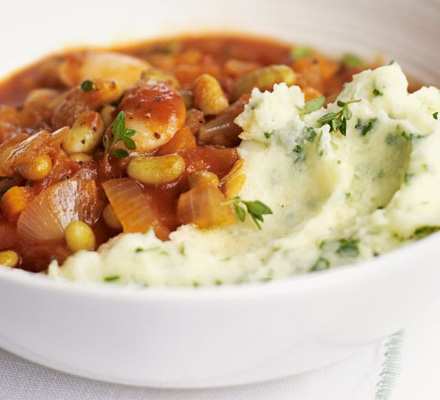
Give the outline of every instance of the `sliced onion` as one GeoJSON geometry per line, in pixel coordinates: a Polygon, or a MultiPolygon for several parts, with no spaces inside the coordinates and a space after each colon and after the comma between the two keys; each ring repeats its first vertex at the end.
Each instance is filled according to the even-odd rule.
{"type": "Polygon", "coordinates": [[[242,130],[239,126],[234,123],[235,118],[241,113],[243,112],[244,108],[248,101],[248,96],[244,96],[216,116],[216,117],[202,126],[199,131],[198,136],[199,141],[203,144],[220,145],[227,147],[236,147],[240,142],[240,138],[238,137],[242,130]]]}
{"type": "Polygon", "coordinates": [[[223,204],[226,200],[225,195],[214,185],[209,183],[197,186],[180,196],[178,203],[178,207],[177,214],[180,221],[184,224],[193,224],[201,228],[206,228],[236,223],[237,221],[231,206],[223,204]]]}
{"type": "Polygon", "coordinates": [[[144,194],[140,186],[134,180],[127,178],[108,180],[103,185],[104,190],[113,208],[123,227],[123,233],[145,233],[152,227],[154,227],[158,224],[156,216],[147,197],[144,194]]]}
{"type": "Polygon", "coordinates": [[[20,240],[25,241],[34,242],[55,241],[63,239],[65,229],[70,222],[80,220],[92,225],[96,222],[99,217],[102,207],[95,182],[91,180],[70,179],[58,183],[50,187],[39,194],[22,213],[17,224],[18,233],[20,240]]]}

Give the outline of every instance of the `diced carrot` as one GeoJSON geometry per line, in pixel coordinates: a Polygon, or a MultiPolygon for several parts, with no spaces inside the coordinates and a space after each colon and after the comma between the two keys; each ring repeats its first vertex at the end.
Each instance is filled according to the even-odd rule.
{"type": "Polygon", "coordinates": [[[336,62],[320,55],[315,55],[308,57],[300,58],[296,60],[292,63],[292,67],[296,72],[303,73],[312,68],[315,64],[319,69],[323,81],[328,79],[336,74],[340,68],[340,65],[336,62]]]}
{"type": "Polygon", "coordinates": [[[185,126],[179,130],[169,142],[164,145],[158,150],[157,155],[163,155],[175,153],[182,151],[185,151],[193,149],[197,147],[195,138],[191,130],[188,126],[185,126]]]}
{"type": "Polygon", "coordinates": [[[15,186],[6,191],[0,202],[0,206],[2,211],[9,221],[16,221],[20,215],[23,210],[27,207],[33,198],[33,188],[29,187],[23,187],[15,186]]]}

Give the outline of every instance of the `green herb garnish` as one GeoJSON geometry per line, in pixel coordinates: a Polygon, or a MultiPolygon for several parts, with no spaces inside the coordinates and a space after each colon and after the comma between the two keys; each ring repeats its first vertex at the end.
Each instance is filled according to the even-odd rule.
{"type": "Polygon", "coordinates": [[[112,282],[120,279],[120,276],[118,275],[113,275],[111,276],[107,276],[102,279],[106,282],[112,282]]]}
{"type": "Polygon", "coordinates": [[[361,68],[366,66],[366,62],[356,55],[351,53],[347,53],[349,54],[346,54],[342,57],[341,62],[342,64],[348,67],[359,67],[361,68]]]}
{"type": "Polygon", "coordinates": [[[373,93],[373,94],[375,97],[382,96],[383,96],[383,93],[376,88],[374,88],[373,93]]]}
{"type": "Polygon", "coordinates": [[[433,113],[433,118],[437,120],[438,120],[438,112],[434,112],[436,113],[433,113]]]}
{"type": "Polygon", "coordinates": [[[320,257],[311,268],[311,271],[319,271],[327,269],[330,267],[330,263],[326,258],[320,257]]]}
{"type": "Polygon", "coordinates": [[[301,116],[303,116],[311,113],[320,109],[324,104],[326,100],[326,99],[323,95],[322,97],[318,97],[313,99],[306,102],[303,108],[298,108],[300,111],[301,116]]]}
{"type": "Polygon", "coordinates": [[[84,80],[81,84],[80,86],[83,91],[86,92],[95,91],[97,90],[95,85],[94,81],[90,80],[84,80]]]}
{"type": "Polygon", "coordinates": [[[377,121],[377,118],[372,118],[374,119],[370,119],[367,123],[362,123],[359,119],[355,128],[361,131],[361,136],[364,136],[373,129],[374,126],[377,121]]]}
{"type": "Polygon", "coordinates": [[[407,133],[405,131],[401,133],[402,136],[409,141],[412,142],[416,140],[425,138],[425,136],[420,134],[407,133]]]}
{"type": "Polygon", "coordinates": [[[135,253],[137,254],[145,251],[145,249],[140,247],[138,247],[135,249],[135,253]]]}
{"type": "Polygon", "coordinates": [[[272,132],[268,133],[270,132],[265,132],[264,135],[266,139],[269,139],[274,133],[272,132]]]}
{"type": "MultiPolygon", "coordinates": [[[[115,146],[118,142],[122,141],[127,149],[134,150],[136,149],[136,145],[132,137],[136,134],[135,130],[126,128],[126,117],[124,112],[120,111],[115,120],[112,127],[112,139],[111,143],[108,135],[103,136],[103,143],[106,156],[110,153],[111,148],[115,146]]],[[[129,152],[124,149],[116,149],[113,151],[113,155],[118,158],[124,158],[129,156],[129,152]]]]}
{"type": "Polygon", "coordinates": [[[298,46],[291,49],[291,59],[294,60],[302,58],[310,57],[313,53],[311,49],[304,46],[298,46]]]}
{"type": "Polygon", "coordinates": [[[310,142],[313,142],[316,137],[317,133],[316,132],[312,127],[307,127],[307,126],[303,128],[303,132],[305,136],[305,139],[310,142]]]}
{"type": "Polygon", "coordinates": [[[338,113],[331,112],[326,114],[321,117],[317,122],[321,124],[321,126],[326,125],[326,124],[330,126],[330,132],[339,130],[342,135],[346,137],[347,121],[352,118],[352,113],[349,109],[348,105],[362,101],[360,100],[354,100],[345,102],[338,100],[337,105],[342,108],[338,113]]]}
{"type": "Polygon", "coordinates": [[[293,150],[293,152],[296,152],[294,153],[300,154],[302,151],[302,147],[298,145],[296,145],[293,150]]]}
{"type": "Polygon", "coordinates": [[[272,210],[266,205],[260,201],[249,201],[243,200],[239,197],[234,197],[229,200],[221,204],[226,205],[232,204],[234,207],[234,211],[236,216],[239,221],[244,222],[246,218],[246,211],[251,217],[254,222],[259,229],[261,229],[260,222],[264,222],[263,215],[273,214],[272,210]]]}
{"type": "Polygon", "coordinates": [[[339,246],[337,250],[336,251],[339,255],[344,256],[351,257],[355,257],[359,255],[358,241],[354,239],[340,239],[339,242],[339,246]]]}
{"type": "Polygon", "coordinates": [[[436,232],[440,229],[440,227],[434,226],[425,226],[418,228],[411,237],[412,238],[417,240],[425,237],[436,232]]]}

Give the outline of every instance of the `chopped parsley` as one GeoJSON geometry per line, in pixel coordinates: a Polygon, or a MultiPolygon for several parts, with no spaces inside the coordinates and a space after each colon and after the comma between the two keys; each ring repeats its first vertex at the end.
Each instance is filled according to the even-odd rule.
{"type": "Polygon", "coordinates": [[[409,183],[412,178],[414,178],[415,174],[413,173],[405,173],[404,180],[405,183],[409,183]]]}
{"type": "Polygon", "coordinates": [[[434,113],[433,114],[433,118],[437,120],[438,120],[438,113],[440,112],[436,112],[434,113]]]}
{"type": "Polygon", "coordinates": [[[397,136],[392,134],[388,134],[386,138],[385,139],[385,143],[388,145],[390,145],[397,141],[397,136]]]}
{"type": "Polygon", "coordinates": [[[339,245],[336,251],[338,254],[344,257],[357,257],[359,254],[358,241],[354,239],[340,239],[339,241],[339,245]]]}
{"type": "Polygon", "coordinates": [[[356,129],[360,130],[361,136],[364,136],[373,129],[374,126],[377,121],[377,118],[373,118],[368,121],[369,122],[363,123],[359,120],[355,127],[356,129]]]}
{"type": "MultiPolygon", "coordinates": [[[[110,153],[111,148],[115,146],[117,143],[122,141],[127,149],[134,150],[136,149],[136,145],[132,137],[136,134],[135,130],[126,128],[126,117],[124,112],[120,111],[115,120],[112,127],[112,136],[113,138],[111,143],[108,135],[103,136],[103,143],[106,156],[110,153]]],[[[124,149],[116,149],[113,151],[113,155],[118,158],[124,158],[128,156],[129,152],[124,149]]]]}
{"type": "Polygon", "coordinates": [[[349,52],[342,57],[341,61],[344,66],[349,67],[359,67],[361,68],[366,66],[366,65],[365,61],[358,56],[349,52]]]}
{"type": "Polygon", "coordinates": [[[319,271],[327,269],[329,269],[330,265],[330,263],[326,258],[320,257],[311,268],[311,271],[319,271]]]}
{"type": "Polygon", "coordinates": [[[97,91],[97,89],[95,85],[94,81],[90,80],[84,80],[81,84],[80,86],[81,88],[84,92],[97,91]]]}
{"type": "Polygon", "coordinates": [[[312,56],[313,53],[311,49],[307,47],[303,46],[297,46],[293,48],[292,47],[291,53],[290,55],[292,60],[301,59],[299,58],[304,58],[312,56]]]}
{"type": "Polygon", "coordinates": [[[111,282],[116,281],[120,279],[120,275],[110,275],[112,276],[107,276],[102,279],[106,282],[111,282]]]}
{"type": "Polygon", "coordinates": [[[313,99],[306,102],[303,108],[298,108],[300,112],[301,116],[303,116],[309,114],[322,108],[326,100],[326,99],[323,95],[322,97],[318,97],[313,99]]]}
{"type": "Polygon", "coordinates": [[[418,228],[411,237],[411,238],[416,239],[416,240],[421,239],[433,233],[437,232],[440,228],[440,227],[434,226],[424,226],[418,228]]]}
{"type": "Polygon", "coordinates": [[[300,154],[302,151],[302,147],[298,145],[296,145],[293,150],[293,152],[296,152],[294,153],[300,154]]]}
{"type": "Polygon", "coordinates": [[[408,133],[404,131],[404,132],[401,133],[402,136],[408,140],[412,142],[419,139],[422,139],[426,136],[418,134],[408,133]]]}
{"type": "Polygon", "coordinates": [[[383,93],[379,90],[376,88],[374,88],[373,93],[374,96],[376,97],[383,96],[383,93]]]}
{"type": "Polygon", "coordinates": [[[362,101],[360,100],[354,100],[345,102],[338,100],[337,105],[342,108],[337,113],[333,112],[328,113],[322,116],[317,122],[321,124],[321,126],[326,125],[326,124],[330,126],[330,132],[335,131],[335,132],[339,130],[342,135],[346,136],[347,125],[347,121],[352,118],[352,113],[349,109],[349,105],[355,103],[362,101]]]}
{"type": "Polygon", "coordinates": [[[137,254],[145,251],[145,249],[140,247],[139,247],[135,249],[135,253],[137,254]]]}
{"type": "Polygon", "coordinates": [[[243,200],[239,197],[234,197],[229,200],[221,204],[226,205],[232,204],[234,207],[234,211],[236,216],[239,221],[244,222],[246,218],[246,212],[250,215],[253,221],[260,230],[261,228],[260,222],[264,222],[264,218],[263,215],[273,214],[272,210],[266,205],[262,202],[258,200],[254,201],[249,201],[243,200]]]}
{"type": "Polygon", "coordinates": [[[303,128],[303,132],[305,136],[305,139],[310,142],[313,142],[316,137],[317,134],[315,130],[311,127],[306,126],[306,127],[303,128]]]}
{"type": "Polygon", "coordinates": [[[272,136],[273,136],[274,133],[272,132],[265,132],[264,135],[266,139],[268,139],[272,136]]]}

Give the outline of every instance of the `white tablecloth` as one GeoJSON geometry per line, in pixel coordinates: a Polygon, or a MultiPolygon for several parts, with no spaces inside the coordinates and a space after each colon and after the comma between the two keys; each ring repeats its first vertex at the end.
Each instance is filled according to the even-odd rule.
{"type": "Polygon", "coordinates": [[[15,356],[0,349],[0,400],[45,400],[49,399],[62,400],[192,400],[344,400],[387,400],[398,370],[400,349],[403,338],[400,333],[391,338],[371,345],[352,357],[336,364],[308,373],[264,383],[229,388],[188,390],[164,390],[124,386],[89,380],[65,374],[42,367],[15,356]]]}

